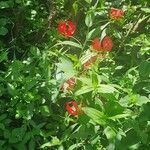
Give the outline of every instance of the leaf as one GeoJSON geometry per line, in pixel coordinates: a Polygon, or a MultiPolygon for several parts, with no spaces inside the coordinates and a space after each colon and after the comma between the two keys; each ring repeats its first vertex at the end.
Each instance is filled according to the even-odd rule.
{"type": "Polygon", "coordinates": [[[0,128],[1,130],[5,130],[5,128],[4,124],[0,123],[0,128]]]}
{"type": "Polygon", "coordinates": [[[0,4],[0,9],[9,8],[9,5],[7,1],[1,1],[0,4]]]}
{"type": "Polygon", "coordinates": [[[7,60],[7,55],[8,53],[4,51],[3,50],[0,54],[0,62],[5,61],[3,60],[7,60]]]}
{"type": "Polygon", "coordinates": [[[148,78],[150,75],[150,61],[145,61],[141,63],[139,67],[139,72],[140,76],[144,78],[148,78]]]}
{"type": "Polygon", "coordinates": [[[87,27],[91,27],[93,23],[93,20],[94,16],[92,12],[89,13],[88,12],[85,18],[85,23],[87,27]]]}
{"type": "Polygon", "coordinates": [[[81,63],[83,64],[87,61],[93,56],[94,56],[96,55],[89,50],[87,50],[85,54],[84,52],[84,54],[80,59],[81,63]]]}
{"type": "Polygon", "coordinates": [[[73,7],[75,15],[75,17],[78,11],[78,4],[76,0],[73,4],[73,7]]]}
{"type": "Polygon", "coordinates": [[[57,63],[57,67],[58,67],[56,74],[56,79],[58,80],[63,78],[64,79],[68,79],[74,76],[76,72],[75,73],[74,67],[72,61],[71,61],[68,59],[64,57],[61,57],[60,59],[60,63],[57,63]]]}
{"type": "Polygon", "coordinates": [[[82,45],[75,42],[69,41],[65,41],[58,43],[53,46],[64,45],[68,45],[79,48],[80,49],[82,49],[82,45]]]}
{"type": "Polygon", "coordinates": [[[11,134],[9,130],[5,129],[4,132],[4,138],[7,139],[11,136],[11,134]]]}
{"type": "Polygon", "coordinates": [[[78,144],[74,144],[70,146],[68,150],[73,150],[82,146],[84,144],[82,143],[76,143],[78,144]]]}
{"type": "Polygon", "coordinates": [[[0,27],[0,35],[4,35],[3,36],[7,34],[8,33],[8,29],[4,27],[0,27]]]}
{"type": "Polygon", "coordinates": [[[25,134],[26,130],[26,129],[23,125],[21,128],[17,128],[13,129],[10,137],[9,138],[9,142],[12,143],[16,143],[20,141],[22,141],[23,138],[25,134]]]}
{"type": "Polygon", "coordinates": [[[102,31],[101,36],[101,40],[103,40],[103,39],[106,35],[106,28],[102,31]]]}
{"type": "Polygon", "coordinates": [[[15,94],[16,96],[16,90],[13,84],[7,83],[7,87],[8,91],[9,94],[14,96],[15,94]]]}
{"type": "Polygon", "coordinates": [[[124,113],[124,107],[121,106],[118,102],[118,101],[111,100],[106,98],[108,100],[105,104],[105,114],[109,117],[116,116],[116,115],[124,113]]]}
{"type": "Polygon", "coordinates": [[[6,143],[6,140],[0,140],[0,149],[2,146],[3,145],[6,143]]]}
{"type": "Polygon", "coordinates": [[[101,83],[98,89],[99,92],[102,93],[115,93],[113,92],[117,91],[113,86],[102,84],[101,83]]]}
{"type": "Polygon", "coordinates": [[[2,114],[0,117],[0,122],[7,118],[7,114],[2,114]]]}
{"type": "Polygon", "coordinates": [[[82,109],[85,113],[86,115],[90,117],[93,121],[101,125],[105,125],[106,123],[106,117],[103,112],[100,111],[96,109],[89,107],[83,107],[82,109]]]}
{"type": "Polygon", "coordinates": [[[99,83],[99,82],[97,74],[93,73],[92,76],[92,81],[93,87],[97,87],[99,83]]]}
{"type": "Polygon", "coordinates": [[[119,104],[124,107],[128,107],[129,102],[130,103],[129,99],[130,99],[128,95],[124,97],[119,100],[119,104]]]}
{"type": "Polygon", "coordinates": [[[52,137],[52,140],[51,141],[46,143],[40,146],[42,147],[39,148],[43,148],[42,149],[46,147],[50,147],[58,145],[61,145],[62,142],[56,137],[52,137]]]}
{"type": "Polygon", "coordinates": [[[33,136],[31,131],[27,132],[26,132],[23,138],[22,143],[25,145],[33,136]]]}
{"type": "Polygon", "coordinates": [[[87,35],[86,38],[88,40],[92,38],[97,36],[98,34],[99,36],[100,31],[100,27],[92,29],[87,35]]]}
{"type": "Polygon", "coordinates": [[[142,105],[147,103],[150,102],[150,99],[145,96],[142,96],[138,95],[136,104],[140,106],[142,106],[142,105]]]}
{"type": "Polygon", "coordinates": [[[79,80],[85,85],[87,85],[92,87],[92,82],[90,78],[82,77],[77,79],[79,80]]]}
{"type": "Polygon", "coordinates": [[[125,118],[131,116],[131,114],[120,114],[116,115],[108,118],[114,120],[116,119],[125,118]]]}
{"type": "Polygon", "coordinates": [[[0,25],[1,27],[6,25],[8,23],[8,19],[4,18],[0,18],[0,25]]]}
{"type": "Polygon", "coordinates": [[[83,87],[75,92],[75,95],[78,96],[83,94],[88,93],[94,90],[94,88],[92,87],[87,86],[83,86],[83,87]]]}
{"type": "Polygon", "coordinates": [[[150,103],[146,103],[148,104],[143,104],[142,107],[142,111],[139,116],[140,123],[141,122],[148,121],[150,121],[150,112],[149,114],[150,107],[150,103]]]}
{"type": "Polygon", "coordinates": [[[150,8],[142,8],[140,9],[146,13],[150,13],[150,8]]]}
{"type": "Polygon", "coordinates": [[[42,106],[41,105],[40,110],[43,116],[50,116],[51,114],[50,110],[49,110],[48,106],[44,105],[46,106],[42,106]]]}
{"type": "Polygon", "coordinates": [[[104,129],[104,133],[109,141],[110,140],[111,140],[115,138],[116,136],[116,132],[109,126],[108,126],[104,129]]]}
{"type": "Polygon", "coordinates": [[[85,0],[86,2],[90,4],[92,1],[93,0],[85,0]]]}
{"type": "Polygon", "coordinates": [[[35,150],[35,142],[32,138],[29,143],[29,150],[35,150]]]}

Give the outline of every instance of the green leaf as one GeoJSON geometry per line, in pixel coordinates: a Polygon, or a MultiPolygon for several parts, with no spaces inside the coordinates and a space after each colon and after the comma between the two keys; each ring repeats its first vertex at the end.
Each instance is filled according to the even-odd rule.
{"type": "Polygon", "coordinates": [[[82,143],[76,143],[78,144],[74,144],[70,146],[68,150],[73,150],[78,148],[82,146],[84,144],[82,143]]]}
{"type": "Polygon", "coordinates": [[[9,8],[9,5],[7,1],[1,1],[0,4],[0,9],[9,8]]]}
{"type": "Polygon", "coordinates": [[[8,91],[9,94],[14,96],[15,94],[16,96],[16,90],[13,84],[7,83],[7,87],[8,91]]]}
{"type": "Polygon", "coordinates": [[[92,1],[93,0],[85,0],[86,2],[90,4],[92,1]]]}
{"type": "Polygon", "coordinates": [[[115,93],[113,92],[117,91],[114,87],[110,85],[100,84],[99,88],[98,89],[99,92],[102,93],[115,93]]]}
{"type": "Polygon", "coordinates": [[[35,142],[32,138],[29,143],[29,150],[35,150],[35,142]]]}
{"type": "Polygon", "coordinates": [[[42,106],[41,105],[40,110],[43,116],[50,116],[51,114],[49,109],[48,106],[44,105],[46,106],[42,106]]]}
{"type": "Polygon", "coordinates": [[[124,112],[124,107],[121,106],[118,102],[113,100],[107,99],[108,100],[105,104],[105,114],[110,117],[115,116],[119,114],[125,113],[124,112]]]}
{"type": "Polygon", "coordinates": [[[101,125],[105,125],[106,123],[106,117],[103,112],[100,111],[96,109],[89,107],[83,107],[82,109],[85,113],[86,115],[90,117],[93,121],[101,125]]]}
{"type": "Polygon", "coordinates": [[[140,9],[146,13],[150,13],[150,8],[142,8],[140,9]]]}
{"type": "Polygon", "coordinates": [[[88,40],[99,35],[100,33],[100,27],[92,29],[87,35],[86,38],[88,40]]]}
{"type": "Polygon", "coordinates": [[[22,141],[23,138],[25,134],[26,130],[26,129],[23,125],[21,128],[17,128],[13,129],[10,137],[9,138],[9,142],[12,143],[16,143],[20,141],[22,141]]]}
{"type": "Polygon", "coordinates": [[[139,73],[141,77],[146,78],[150,77],[150,61],[145,61],[141,63],[139,67],[139,73]]]}
{"type": "Polygon", "coordinates": [[[108,118],[114,120],[116,119],[125,118],[131,116],[131,114],[120,114],[116,115],[108,118]]]}
{"type": "Polygon", "coordinates": [[[82,49],[82,45],[75,42],[69,41],[65,41],[58,43],[53,46],[64,45],[69,45],[77,48],[82,49]]]}
{"type": "Polygon", "coordinates": [[[89,13],[88,12],[85,18],[85,23],[87,27],[91,27],[93,23],[93,20],[94,16],[92,12],[89,13]]]}
{"type": "Polygon", "coordinates": [[[93,73],[92,76],[92,81],[93,87],[97,87],[99,83],[98,76],[97,74],[93,73]]]}
{"type": "Polygon", "coordinates": [[[2,130],[6,129],[5,128],[4,124],[0,123],[0,129],[2,130]]]}
{"type": "Polygon", "coordinates": [[[124,107],[128,107],[129,102],[130,104],[130,99],[128,95],[124,97],[119,100],[119,104],[124,107]]]}
{"type": "Polygon", "coordinates": [[[0,122],[7,118],[7,114],[2,114],[0,117],[0,122]]]}
{"type": "Polygon", "coordinates": [[[78,78],[78,80],[79,80],[85,85],[91,86],[92,88],[92,82],[90,78],[80,77],[82,78],[78,78]]]}
{"type": "Polygon", "coordinates": [[[6,140],[0,140],[0,149],[2,146],[3,145],[6,143],[6,140]]]}
{"type": "Polygon", "coordinates": [[[142,105],[147,103],[150,102],[150,99],[145,96],[142,96],[138,95],[137,97],[136,104],[140,106],[142,106],[142,105]]]}
{"type": "Polygon", "coordinates": [[[44,144],[39,148],[43,148],[42,149],[46,147],[50,147],[58,145],[61,145],[62,142],[56,137],[52,137],[52,140],[51,141],[44,144]]]}
{"type": "Polygon", "coordinates": [[[4,18],[0,18],[0,25],[1,27],[6,25],[8,23],[8,19],[4,18]]]}
{"type": "Polygon", "coordinates": [[[87,86],[83,86],[83,87],[75,92],[75,95],[78,96],[83,94],[88,93],[94,90],[94,88],[92,87],[87,86]]]}
{"type": "Polygon", "coordinates": [[[4,138],[7,139],[11,136],[11,134],[9,130],[5,129],[4,132],[4,138]]]}
{"type": "Polygon", "coordinates": [[[81,63],[83,64],[91,58],[92,56],[95,56],[95,54],[93,55],[93,53],[89,50],[87,50],[85,54],[84,52],[84,54],[80,59],[81,63]]]}
{"type": "Polygon", "coordinates": [[[57,63],[58,71],[57,69],[58,74],[57,72],[56,77],[58,80],[62,78],[67,79],[68,79],[74,76],[76,72],[75,73],[74,67],[72,61],[70,61],[70,59],[63,57],[60,58],[60,63],[57,63]],[[62,77],[62,74],[59,72],[63,72],[64,73],[62,77]]]}
{"type": "Polygon", "coordinates": [[[106,28],[102,31],[101,36],[101,40],[103,40],[103,39],[106,35],[106,28]]]}
{"type": "Polygon", "coordinates": [[[116,137],[116,133],[111,127],[107,126],[104,130],[104,134],[105,134],[108,140],[111,140],[115,138],[116,137]]]}
{"type": "Polygon", "coordinates": [[[76,0],[73,4],[73,8],[75,13],[75,17],[78,11],[78,4],[76,0]]]}
{"type": "Polygon", "coordinates": [[[8,29],[4,27],[0,27],[0,35],[4,35],[3,36],[7,34],[8,33],[8,29]]]}
{"type": "Polygon", "coordinates": [[[0,54],[0,62],[5,61],[3,60],[7,60],[7,55],[8,53],[4,51],[3,50],[0,54]]]}

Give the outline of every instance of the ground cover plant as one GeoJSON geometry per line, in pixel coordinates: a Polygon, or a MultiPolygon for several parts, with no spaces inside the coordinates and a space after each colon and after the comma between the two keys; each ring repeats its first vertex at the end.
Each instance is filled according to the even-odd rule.
{"type": "Polygon", "coordinates": [[[49,0],[2,0],[0,3],[0,149],[5,150],[35,150],[40,149],[51,150],[150,150],[150,46],[150,9],[148,0],[57,0],[53,1],[49,0]]]}

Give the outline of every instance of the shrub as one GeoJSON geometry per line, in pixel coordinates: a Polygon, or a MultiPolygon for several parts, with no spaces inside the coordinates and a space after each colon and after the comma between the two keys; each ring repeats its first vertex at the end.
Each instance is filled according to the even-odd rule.
{"type": "Polygon", "coordinates": [[[90,150],[113,150],[139,149],[148,150],[150,147],[150,83],[149,79],[150,75],[150,65],[149,56],[150,52],[149,21],[149,5],[148,0],[140,0],[136,1],[124,0],[107,1],[83,0],[78,0],[34,1],[8,0],[0,2],[0,108],[0,149],[7,150],[11,150],[15,149],[20,150],[48,149],[69,150],[77,149],[90,150]]]}

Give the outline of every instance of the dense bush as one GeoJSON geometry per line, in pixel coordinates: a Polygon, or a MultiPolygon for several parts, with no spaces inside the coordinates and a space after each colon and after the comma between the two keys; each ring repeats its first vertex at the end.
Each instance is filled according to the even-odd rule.
{"type": "Polygon", "coordinates": [[[2,0],[0,3],[0,108],[0,149],[5,150],[37,150],[35,149],[68,150],[78,149],[85,150],[136,150],[150,150],[150,60],[149,56],[150,52],[150,12],[148,0],[63,0],[39,0],[35,1],[23,0],[2,0]]]}

